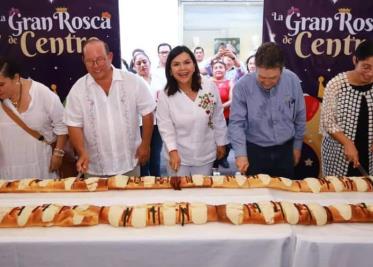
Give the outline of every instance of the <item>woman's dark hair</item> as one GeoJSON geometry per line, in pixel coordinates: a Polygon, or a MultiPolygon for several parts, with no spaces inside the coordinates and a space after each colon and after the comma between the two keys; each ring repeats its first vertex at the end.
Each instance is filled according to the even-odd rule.
{"type": "Polygon", "coordinates": [[[249,71],[248,64],[251,59],[256,57],[254,56],[256,55],[252,55],[248,57],[245,63],[246,68],[249,73],[249,71]]]}
{"type": "Polygon", "coordinates": [[[134,58],[136,54],[140,52],[143,53],[144,53],[144,50],[140,48],[135,48],[132,52],[132,59],[131,57],[129,68],[131,72],[136,73],[135,69],[134,68],[134,58]]]}
{"type": "Polygon", "coordinates": [[[135,48],[132,52],[132,57],[134,57],[137,53],[142,52],[140,53],[144,53],[144,50],[140,48],[135,48]]]}
{"type": "Polygon", "coordinates": [[[178,84],[176,80],[171,74],[171,64],[175,57],[179,56],[180,54],[185,52],[189,55],[193,62],[195,69],[195,70],[192,76],[192,91],[196,92],[201,89],[201,78],[200,73],[196,59],[193,53],[188,47],[184,46],[177,46],[171,50],[167,58],[166,64],[165,67],[165,72],[167,80],[167,83],[165,87],[165,90],[168,96],[173,96],[176,92],[180,91],[178,84]]]}
{"type": "Polygon", "coordinates": [[[370,40],[368,39],[361,43],[360,43],[356,50],[354,54],[358,62],[359,61],[364,60],[368,58],[373,56],[373,40],[370,40]]]}
{"type": "Polygon", "coordinates": [[[138,51],[133,57],[133,64],[135,64],[135,62],[138,56],[141,55],[145,56],[149,62],[150,64],[151,62],[148,55],[143,51],[141,52],[142,51],[138,51]]]}
{"type": "Polygon", "coordinates": [[[258,49],[255,55],[255,64],[257,67],[261,67],[269,69],[275,68],[279,68],[281,69],[285,66],[285,61],[283,53],[281,49],[276,43],[270,42],[266,42],[261,45],[258,49]]]}
{"type": "Polygon", "coordinates": [[[127,71],[129,71],[129,66],[126,60],[122,58],[121,60],[123,65],[124,65],[127,71]]]}
{"type": "Polygon", "coordinates": [[[7,78],[14,79],[14,78],[16,74],[20,74],[21,72],[20,66],[17,63],[17,62],[11,59],[0,57],[0,74],[7,78]]]}

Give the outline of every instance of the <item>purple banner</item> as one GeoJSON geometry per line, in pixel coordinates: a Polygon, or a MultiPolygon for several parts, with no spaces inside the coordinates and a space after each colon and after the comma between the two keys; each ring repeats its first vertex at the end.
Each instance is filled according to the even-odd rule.
{"type": "Polygon", "coordinates": [[[8,55],[18,60],[24,71],[21,75],[40,81],[58,93],[61,99],[64,100],[70,89],[77,79],[86,73],[80,54],[83,42],[89,38],[94,36],[106,41],[114,54],[113,64],[120,68],[120,50],[119,23],[118,0],[104,0],[100,1],[92,0],[79,1],[69,0],[35,0],[31,1],[17,0],[2,0],[0,4],[0,55],[8,55]]]}
{"type": "Polygon", "coordinates": [[[325,85],[327,81],[338,73],[353,68],[351,55],[359,43],[368,37],[373,38],[373,1],[359,0],[305,0],[301,1],[297,0],[264,0],[264,7],[263,36],[263,41],[274,41],[282,46],[286,55],[286,66],[297,74],[302,81],[302,85],[304,92],[314,96],[319,96],[319,77],[325,85]]]}
{"type": "Polygon", "coordinates": [[[373,38],[373,1],[359,0],[264,0],[263,29],[263,42],[271,41],[281,45],[286,57],[286,67],[295,72],[300,78],[305,97],[307,112],[307,126],[301,160],[296,170],[296,177],[316,177],[320,175],[320,157],[321,137],[319,133],[320,104],[324,92],[324,88],[329,80],[340,72],[353,69],[352,54],[360,43],[368,38],[373,38]]]}

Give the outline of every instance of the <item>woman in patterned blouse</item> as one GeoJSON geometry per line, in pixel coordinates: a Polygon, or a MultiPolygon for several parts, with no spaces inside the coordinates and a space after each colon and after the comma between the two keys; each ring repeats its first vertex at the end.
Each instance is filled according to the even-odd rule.
{"type": "Polygon", "coordinates": [[[327,85],[325,92],[321,113],[320,129],[323,135],[322,148],[322,167],[324,176],[335,175],[360,176],[361,174],[357,167],[360,165],[373,176],[373,40],[367,40],[358,46],[353,57],[353,62],[355,66],[353,70],[341,73],[332,79],[327,85]]]}

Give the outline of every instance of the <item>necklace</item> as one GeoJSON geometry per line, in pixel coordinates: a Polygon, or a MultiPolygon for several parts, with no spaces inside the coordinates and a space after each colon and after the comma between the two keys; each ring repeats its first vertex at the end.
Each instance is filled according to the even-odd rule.
{"type": "Polygon", "coordinates": [[[19,83],[20,87],[19,85],[19,95],[18,100],[14,101],[11,99],[10,99],[12,104],[17,108],[19,107],[17,106],[21,103],[22,95],[22,90],[23,88],[21,80],[19,83]]]}

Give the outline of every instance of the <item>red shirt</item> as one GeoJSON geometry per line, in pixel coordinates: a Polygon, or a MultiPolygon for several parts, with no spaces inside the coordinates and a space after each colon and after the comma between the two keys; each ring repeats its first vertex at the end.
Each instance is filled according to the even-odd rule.
{"type": "MultiPolygon", "coordinates": [[[[228,101],[229,101],[230,89],[230,80],[214,80],[215,83],[219,90],[221,100],[223,104],[228,101]]],[[[225,107],[224,110],[224,115],[225,119],[229,119],[230,107],[225,107]]]]}

